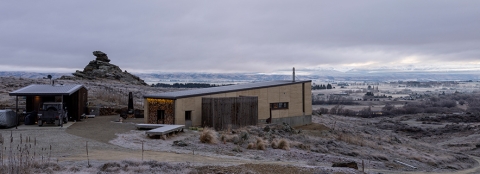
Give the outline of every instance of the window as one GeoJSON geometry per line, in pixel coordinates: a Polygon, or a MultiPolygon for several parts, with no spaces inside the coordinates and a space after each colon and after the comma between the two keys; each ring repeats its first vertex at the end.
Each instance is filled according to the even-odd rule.
{"type": "Polygon", "coordinates": [[[281,102],[277,103],[270,103],[270,108],[273,109],[288,109],[288,102],[281,102]]]}
{"type": "Polygon", "coordinates": [[[191,120],[191,111],[185,111],[185,120],[191,120]]]}

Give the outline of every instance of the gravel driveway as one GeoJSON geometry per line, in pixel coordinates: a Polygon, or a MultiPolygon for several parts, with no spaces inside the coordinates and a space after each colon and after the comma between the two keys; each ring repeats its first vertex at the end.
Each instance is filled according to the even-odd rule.
{"type": "Polygon", "coordinates": [[[119,117],[117,116],[98,116],[100,117],[86,119],[79,122],[70,122],[62,127],[47,125],[40,127],[36,125],[20,125],[17,130],[15,127],[7,129],[0,129],[0,133],[4,141],[3,148],[7,147],[7,151],[11,145],[14,149],[19,145],[22,144],[32,145],[32,151],[35,150],[38,158],[43,154],[50,154],[50,146],[52,147],[51,154],[52,160],[73,155],[83,154],[87,151],[85,147],[88,140],[88,150],[95,151],[112,150],[131,151],[131,150],[117,146],[108,143],[108,141],[116,137],[115,133],[123,133],[135,129],[135,123],[139,123],[143,121],[143,119],[128,119],[122,123],[116,122],[119,117]],[[10,137],[13,137],[12,141],[10,137]],[[42,150],[42,148],[47,150],[42,150]]]}

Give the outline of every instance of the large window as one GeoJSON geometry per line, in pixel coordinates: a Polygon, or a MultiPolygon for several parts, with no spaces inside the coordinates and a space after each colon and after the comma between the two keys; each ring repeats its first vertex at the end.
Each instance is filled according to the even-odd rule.
{"type": "Polygon", "coordinates": [[[270,108],[273,109],[288,109],[288,102],[280,102],[276,103],[270,103],[270,108]]]}

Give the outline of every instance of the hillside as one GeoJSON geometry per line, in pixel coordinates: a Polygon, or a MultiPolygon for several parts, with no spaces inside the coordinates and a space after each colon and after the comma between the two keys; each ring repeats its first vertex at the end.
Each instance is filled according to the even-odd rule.
{"type": "MultiPolygon", "coordinates": [[[[159,93],[169,91],[178,90],[180,89],[169,89],[147,86],[139,84],[133,84],[116,80],[107,79],[97,80],[99,79],[93,80],[78,78],[64,79],[60,78],[55,80],[55,84],[80,84],[85,86],[88,90],[88,101],[90,102],[90,106],[95,107],[106,107],[119,108],[127,106],[128,98],[128,93],[132,91],[134,98],[134,102],[135,108],[143,108],[143,95],[151,93],[159,93]]],[[[50,80],[41,78],[33,79],[28,78],[6,77],[0,77],[0,109],[9,108],[15,108],[15,97],[9,95],[8,93],[31,84],[50,84],[50,80]]],[[[24,104],[24,99],[20,98],[19,106],[24,104]]]]}

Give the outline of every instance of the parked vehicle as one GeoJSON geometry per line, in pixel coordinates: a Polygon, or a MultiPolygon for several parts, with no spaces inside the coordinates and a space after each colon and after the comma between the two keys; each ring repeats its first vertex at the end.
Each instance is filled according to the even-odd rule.
{"type": "Polygon", "coordinates": [[[43,103],[42,108],[44,110],[39,111],[38,116],[38,121],[37,121],[39,126],[43,126],[44,123],[48,123],[63,127],[63,123],[64,124],[68,122],[68,113],[66,110],[66,106],[64,109],[63,104],[64,103],[58,102],[47,102],[43,103]]]}
{"type": "Polygon", "coordinates": [[[5,110],[0,110],[0,127],[7,128],[15,126],[17,123],[17,118],[15,112],[9,109],[5,110]]]}

